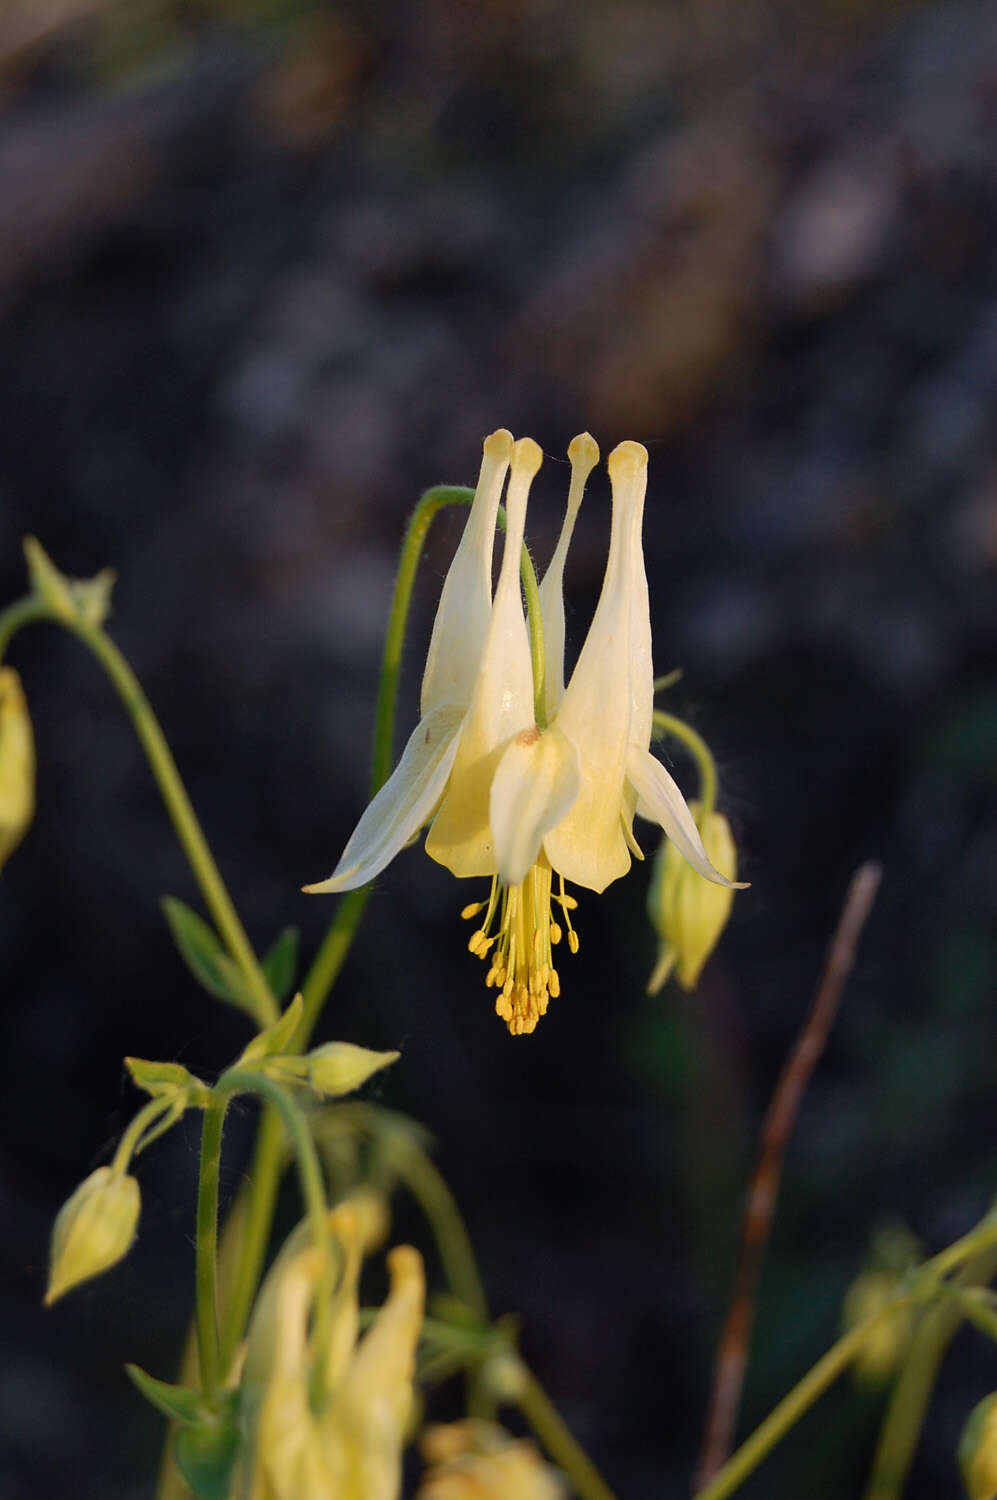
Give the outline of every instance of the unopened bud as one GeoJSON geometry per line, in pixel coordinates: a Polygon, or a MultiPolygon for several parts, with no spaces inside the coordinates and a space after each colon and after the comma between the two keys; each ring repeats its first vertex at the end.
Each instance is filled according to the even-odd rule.
{"type": "Polygon", "coordinates": [[[0,869],[20,842],[31,823],[35,804],[35,755],[32,728],[19,676],[11,667],[0,667],[0,869]]]}
{"type": "MultiPolygon", "coordinates": [[[[648,897],[648,916],[660,940],[657,964],[648,983],[648,993],[657,994],[674,969],[679,982],[687,991],[695,989],[702,969],[729,920],[734,891],[705,879],[688,864],[672,840],[662,840],[648,897]]],[[[737,852],[726,817],[714,811],[701,821],[699,805],[691,802],[690,809],[697,822],[708,858],[718,871],[732,881],[736,878],[737,852]]]]}
{"type": "Polygon", "coordinates": [[[896,1296],[901,1278],[888,1270],[867,1269],[852,1282],[845,1295],[842,1313],[843,1326],[847,1332],[879,1314],[884,1314],[864,1339],[853,1366],[856,1380],[873,1384],[882,1384],[896,1371],[908,1347],[913,1327],[914,1316],[911,1306],[900,1306],[891,1314],[886,1313],[890,1303],[896,1296]]]}
{"type": "Polygon", "coordinates": [[[84,1180],[59,1212],[52,1232],[49,1284],[44,1301],[48,1306],[73,1287],[106,1271],[126,1254],[134,1238],[140,1207],[139,1185],[134,1178],[103,1165],[84,1180]]]}
{"type": "Polygon", "coordinates": [[[307,1053],[308,1070],[307,1078],[312,1087],[321,1094],[332,1097],[338,1097],[356,1090],[376,1072],[397,1060],[400,1054],[396,1051],[378,1052],[345,1042],[330,1042],[307,1053]]]}
{"type": "Polygon", "coordinates": [[[958,1449],[959,1463],[969,1500],[994,1500],[997,1495],[997,1393],[991,1393],[978,1403],[971,1413],[963,1430],[958,1449]]]}

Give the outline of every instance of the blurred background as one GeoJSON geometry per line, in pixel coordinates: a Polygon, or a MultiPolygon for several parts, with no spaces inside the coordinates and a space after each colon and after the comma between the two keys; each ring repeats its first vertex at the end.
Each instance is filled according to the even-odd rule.
{"type": "MultiPolygon", "coordinates": [[[[935,1250],[971,1226],[994,1192],[997,943],[997,4],[871,0],[512,0],[324,5],[288,0],[8,0],[0,13],[0,599],[24,591],[20,538],[33,531],[70,574],[118,569],[112,630],[148,690],[257,949],[294,922],[310,955],[334,906],[297,890],[331,869],[364,804],[378,664],[401,528],[421,489],[436,482],[474,483],[482,436],[500,424],[536,438],[549,456],[531,499],[530,540],[542,567],[560,526],[571,435],[641,439],[652,454],[645,533],[657,670],[684,669],[665,706],[691,719],[714,747],[749,889],[696,994],[643,995],[656,945],[643,913],[649,864],[599,898],[580,892],[581,955],[562,964],[562,994],[532,1037],[511,1039],[494,1014],[457,911],[475,895],[412,848],[384,874],[319,1034],[404,1051],[370,1096],[425,1122],[467,1215],[496,1311],[521,1314],[524,1353],[623,1500],[688,1494],[760,1117],[812,993],[850,874],[868,855],[884,861],[884,883],[833,1035],[792,1140],[761,1300],[742,1428],[745,1434],[837,1335],[842,1297],[878,1225],[901,1220],[935,1250]]],[[[163,1426],[122,1375],[126,1358],[171,1379],[191,1298],[195,1136],[176,1131],[141,1159],[142,1232],[127,1263],[43,1313],[48,1230],[59,1204],[109,1152],[137,1105],[121,1056],[173,1057],[209,1075],[245,1043],[244,1020],[201,994],[177,957],[158,909],[163,893],[199,902],[131,729],[108,683],[76,643],[45,627],[15,641],[39,743],[39,815],[0,881],[0,1188],[2,1500],[72,1494],[149,1497],[163,1426]]],[[[747,1496],[859,1494],[883,1398],[844,1382],[743,1491],[747,1496]]],[[[948,1361],[909,1493],[916,1500],[957,1493],[954,1448],[966,1413],[997,1381],[997,1360],[979,1335],[961,1334],[948,1361]]],[[[601,581],[610,515],[604,471],[591,482],[568,565],[568,653],[579,648],[601,581]]],[[[398,727],[408,735],[436,593],[460,531],[455,515],[438,523],[421,570],[398,727]]],[[[224,1186],[239,1185],[252,1120],[232,1118],[224,1186]]]]}

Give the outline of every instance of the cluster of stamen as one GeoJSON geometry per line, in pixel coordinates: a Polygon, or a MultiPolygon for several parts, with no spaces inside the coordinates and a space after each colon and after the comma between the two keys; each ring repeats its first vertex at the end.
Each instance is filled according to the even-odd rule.
{"type": "Polygon", "coordinates": [[[560,980],[552,960],[552,949],[561,942],[565,930],[570,953],[577,953],[580,941],[571,923],[570,912],[577,907],[577,900],[565,892],[563,877],[558,876],[559,894],[552,892],[553,870],[543,855],[519,885],[504,885],[494,875],[488,901],[466,905],[460,916],[471,920],[484,911],[483,919],[468,941],[469,951],[490,963],[484,982],[498,991],[494,1008],[514,1036],[532,1032],[548,1007],[549,998],[559,996],[560,980]],[[552,905],[559,906],[565,929],[552,915],[552,905]]]}

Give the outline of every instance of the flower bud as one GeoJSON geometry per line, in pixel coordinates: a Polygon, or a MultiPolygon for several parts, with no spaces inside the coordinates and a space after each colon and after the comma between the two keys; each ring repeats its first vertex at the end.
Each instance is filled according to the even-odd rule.
{"type": "MultiPolygon", "coordinates": [[[[689,865],[672,840],[663,840],[657,856],[648,899],[648,916],[660,939],[657,963],[647,986],[648,993],[657,994],[674,969],[680,984],[687,990],[694,990],[703,967],[729,919],[734,890],[708,881],[689,865]]],[[[700,830],[707,856],[718,871],[732,881],[736,877],[737,855],[727,818],[713,811],[702,822],[699,804],[689,804],[700,830]]]]}
{"type": "Polygon", "coordinates": [[[109,1269],[127,1253],[134,1237],[140,1209],[139,1183],[132,1177],[102,1166],[83,1181],[58,1213],[52,1232],[49,1285],[43,1302],[50,1305],[72,1287],[109,1269]]]}
{"type": "Polygon", "coordinates": [[[31,822],[35,803],[35,757],[33,733],[24,695],[17,672],[9,667],[0,667],[0,869],[20,842],[31,822]]]}
{"type": "MultiPolygon", "coordinates": [[[[899,1307],[891,1316],[884,1316],[865,1338],[853,1366],[855,1377],[860,1383],[879,1384],[885,1382],[896,1370],[908,1346],[913,1327],[914,1315],[911,1306],[899,1307]]],[[[889,1270],[866,1269],[851,1283],[844,1298],[842,1316],[844,1328],[850,1330],[885,1310],[896,1295],[900,1277],[889,1270]]]]}
{"type": "Polygon", "coordinates": [[[308,1067],[307,1080],[316,1091],[329,1097],[339,1097],[357,1089],[376,1072],[397,1060],[400,1054],[396,1051],[379,1052],[344,1042],[330,1042],[312,1050],[307,1056],[308,1067]]]}
{"type": "Polygon", "coordinates": [[[963,1430],[958,1449],[959,1463],[969,1500],[994,1500],[997,1495],[997,1393],[991,1393],[978,1403],[971,1413],[963,1430]]]}
{"type": "Polygon", "coordinates": [[[416,1500],[505,1500],[512,1495],[518,1500],[563,1500],[566,1490],[558,1473],[544,1462],[534,1444],[527,1440],[516,1440],[501,1428],[489,1422],[470,1420],[446,1425],[430,1425],[424,1431],[420,1445],[425,1459],[431,1466],[424,1475],[416,1500]]]}

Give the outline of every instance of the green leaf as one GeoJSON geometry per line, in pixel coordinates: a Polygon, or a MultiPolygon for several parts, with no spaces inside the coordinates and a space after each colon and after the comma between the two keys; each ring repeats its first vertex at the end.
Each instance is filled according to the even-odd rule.
{"type": "Polygon", "coordinates": [[[78,612],[69,581],[53,563],[37,539],[31,535],[24,539],[23,546],[33,591],[44,600],[56,617],[66,621],[75,620],[78,612]]]}
{"type": "Polygon", "coordinates": [[[209,1398],[199,1391],[154,1379],[135,1364],[127,1364],[126,1371],[142,1395],[169,1419],[180,1426],[175,1445],[177,1463],[185,1480],[199,1500],[227,1500],[232,1467],[238,1450],[239,1434],[236,1416],[237,1392],[224,1390],[209,1398]]]}
{"type": "Polygon", "coordinates": [[[134,1083],[152,1097],[169,1096],[178,1092],[186,1092],[194,1086],[204,1087],[184,1066],[174,1062],[159,1062],[130,1057],[126,1057],[124,1061],[134,1083]]]}
{"type": "Polygon", "coordinates": [[[255,1005],[239,968],[224,951],[217,935],[207,923],[182,901],[169,896],[162,899],[163,911],[181,955],[191,972],[202,986],[217,998],[236,1005],[255,1016],[255,1005]]]}
{"type": "Polygon", "coordinates": [[[282,1052],[291,1040],[299,1024],[303,1008],[303,997],[298,993],[279,1020],[253,1038],[242,1053],[237,1066],[255,1063],[282,1052]]]}
{"type": "Polygon", "coordinates": [[[171,1420],[182,1424],[201,1423],[209,1413],[205,1406],[205,1399],[202,1392],[156,1379],[134,1364],[125,1364],[126,1372],[142,1395],[154,1406],[171,1420]]]}
{"type": "Polygon", "coordinates": [[[226,1421],[215,1421],[210,1424],[183,1427],[177,1434],[175,1444],[175,1457],[181,1473],[198,1500],[229,1500],[231,1476],[239,1445],[239,1430],[233,1415],[226,1421]]]}
{"type": "Polygon", "coordinates": [[[283,929],[262,961],[262,968],[270,988],[278,1002],[283,1002],[291,990],[297,970],[299,941],[299,930],[291,925],[283,929]]]}
{"type": "Polygon", "coordinates": [[[238,1453],[238,1428],[233,1418],[230,1422],[219,1422],[201,1427],[183,1427],[178,1431],[174,1449],[178,1469],[198,1500],[228,1500],[235,1457],[238,1453]]]}

